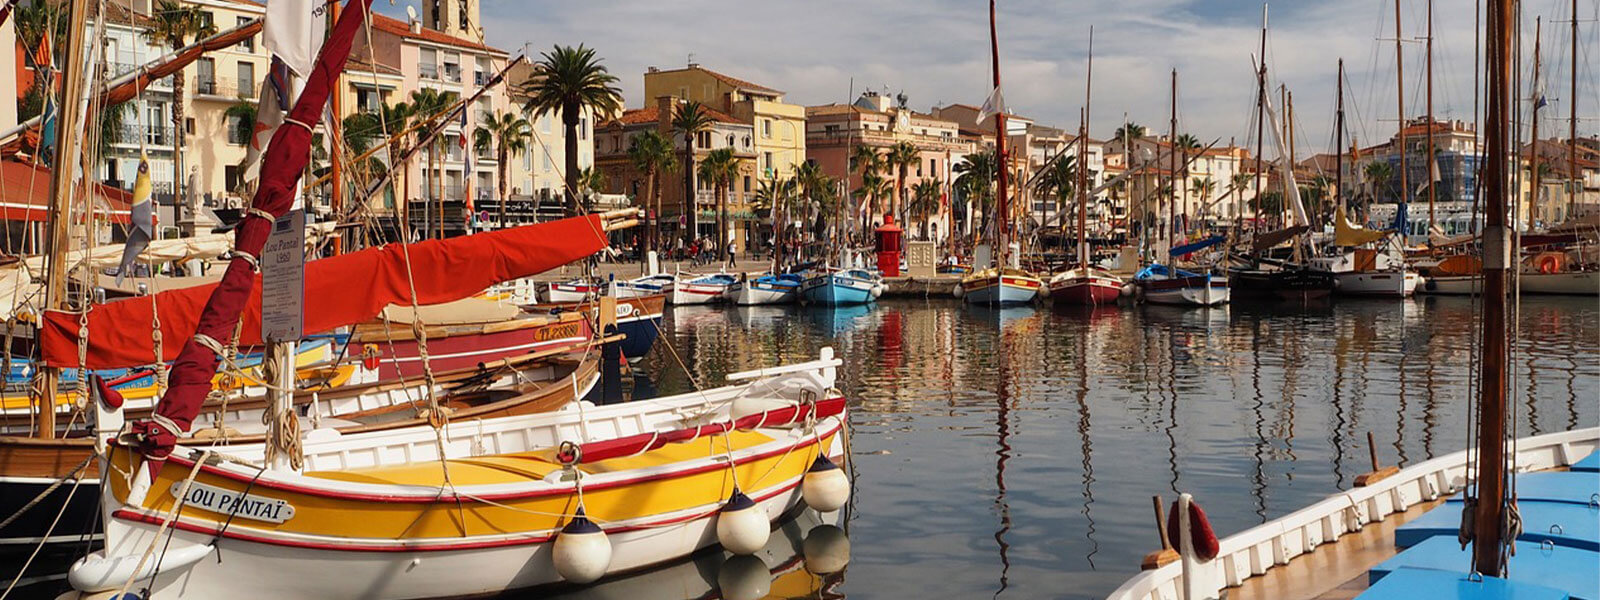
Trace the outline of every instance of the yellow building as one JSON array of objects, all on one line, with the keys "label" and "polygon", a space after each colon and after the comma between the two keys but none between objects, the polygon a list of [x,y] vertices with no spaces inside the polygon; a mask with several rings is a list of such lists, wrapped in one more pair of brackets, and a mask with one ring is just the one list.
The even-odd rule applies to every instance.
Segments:
[{"label": "yellow building", "polygon": [[[180,174],[184,183],[194,180],[196,196],[202,205],[216,206],[239,203],[232,191],[237,189],[243,161],[249,141],[226,113],[230,107],[243,102],[255,104],[270,62],[258,36],[243,43],[208,53],[184,70],[186,89],[185,142],[180,169],[187,171],[188,175]],[[264,16],[266,6],[245,0],[185,0],[186,4],[195,5],[220,32]]]},{"label": "yellow building", "polygon": [[709,70],[695,63],[690,63],[686,68],[667,70],[650,67],[644,77],[644,98],[646,105],[651,105],[658,97],[669,96],[699,102],[751,126],[754,131],[754,149],[757,175],[763,179],[791,177],[795,167],[806,160],[805,130],[806,116],[805,106],[785,103],[783,92]]}]

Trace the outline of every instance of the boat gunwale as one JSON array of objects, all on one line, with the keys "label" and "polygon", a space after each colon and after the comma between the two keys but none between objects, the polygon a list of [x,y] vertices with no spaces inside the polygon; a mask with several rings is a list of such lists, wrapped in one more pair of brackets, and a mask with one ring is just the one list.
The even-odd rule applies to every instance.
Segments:
[{"label": "boat gunwale", "polygon": [[[1432,500],[1459,491],[1466,478],[1468,450],[1463,450],[1411,465],[1371,486],[1340,491],[1304,508],[1220,540],[1218,556],[1201,568],[1205,586],[1219,590],[1236,586],[1317,548],[1409,508],[1414,503]],[[1516,441],[1516,464],[1527,471],[1568,466],[1600,447],[1600,426],[1528,437]],[[1155,600],[1178,597],[1182,573],[1181,561],[1134,575],[1107,596],[1107,600]]]}]

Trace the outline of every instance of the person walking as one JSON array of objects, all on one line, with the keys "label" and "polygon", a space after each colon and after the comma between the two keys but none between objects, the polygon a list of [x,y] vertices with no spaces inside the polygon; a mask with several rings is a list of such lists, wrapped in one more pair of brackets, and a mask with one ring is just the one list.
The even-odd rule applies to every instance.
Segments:
[{"label": "person walking", "polygon": [[736,245],[731,239],[727,245],[727,263],[729,268],[733,268],[736,267]]}]

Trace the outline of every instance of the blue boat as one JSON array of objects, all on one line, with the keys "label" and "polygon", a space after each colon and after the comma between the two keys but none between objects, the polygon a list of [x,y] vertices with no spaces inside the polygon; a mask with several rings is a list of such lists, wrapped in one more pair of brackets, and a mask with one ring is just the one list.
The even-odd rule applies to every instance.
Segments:
[{"label": "blue boat", "polygon": [[882,294],[884,286],[881,276],[876,273],[860,269],[837,270],[832,268],[813,272],[807,277],[801,293],[803,302],[827,306],[843,306],[863,304],[872,302]]},{"label": "blue boat", "polygon": [[796,299],[805,280],[799,275],[786,273],[777,275],[767,274],[737,282],[730,287],[726,294],[738,305],[780,304],[792,302]]}]

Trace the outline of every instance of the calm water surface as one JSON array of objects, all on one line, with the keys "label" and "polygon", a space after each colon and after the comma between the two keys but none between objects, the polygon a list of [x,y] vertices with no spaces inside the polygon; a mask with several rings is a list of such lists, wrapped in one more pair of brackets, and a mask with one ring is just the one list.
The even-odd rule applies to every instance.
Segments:
[{"label": "calm water surface", "polygon": [[[855,496],[842,525],[849,533],[851,561],[845,572],[822,578],[803,569],[801,540],[819,524],[813,512],[785,525],[762,555],[725,562],[718,552],[562,597],[674,600],[709,597],[740,598],[1101,598],[1134,573],[1141,557],[1158,546],[1150,496],[1192,492],[1223,536],[1278,517],[1349,486],[1368,466],[1366,433],[1374,434],[1383,463],[1407,465],[1464,448],[1475,361],[1474,302],[1470,299],[1425,297],[1406,301],[1342,301],[1310,309],[1239,304],[1219,309],[1113,307],[1094,310],[978,309],[949,300],[885,302],[873,307],[834,310],[793,307],[680,307],[669,312],[662,341],[638,367],[640,393],[674,393],[718,384],[728,372],[814,358],[821,347],[833,346],[845,360],[840,385],[850,398]],[[1600,304],[1591,298],[1528,298],[1521,306],[1521,339],[1514,365],[1516,422],[1521,435],[1595,426],[1600,420]],[[59,578],[30,590],[60,586]]]},{"label": "calm water surface", "polygon": [[[1075,310],[974,308],[949,300],[884,302],[877,306],[832,310],[792,307],[676,307],[664,327],[674,353],[659,345],[641,366],[663,394],[688,390],[691,379],[712,386],[728,372],[810,358],[830,344],[845,358],[841,387],[851,399],[856,497],[847,523],[853,559],[844,575],[826,581],[812,576],[797,594],[778,577],[772,597],[888,598],[1101,598],[1134,573],[1141,557],[1158,546],[1150,496],[1190,492],[1205,506],[1219,534],[1226,535],[1289,513],[1342,489],[1369,467],[1366,433],[1374,434],[1383,463],[1407,465],[1464,448],[1475,364],[1475,302],[1464,298],[1423,297],[1405,301],[1345,301],[1309,308],[1238,304],[1220,309],[1185,309],[1148,306]],[[1524,435],[1595,426],[1600,420],[1600,304],[1591,298],[1524,298],[1514,372],[1517,432]],[[654,598],[689,598],[663,589]],[[778,574],[782,557],[767,557]]]}]

